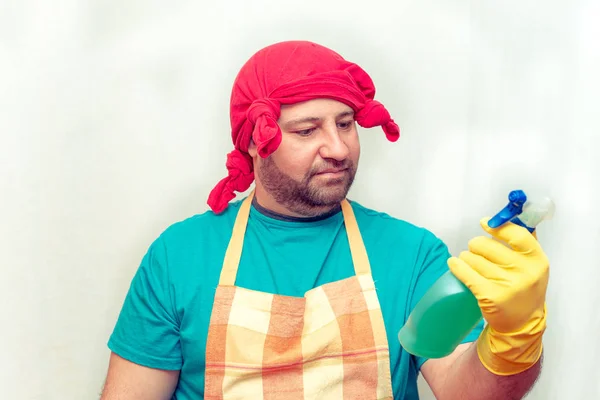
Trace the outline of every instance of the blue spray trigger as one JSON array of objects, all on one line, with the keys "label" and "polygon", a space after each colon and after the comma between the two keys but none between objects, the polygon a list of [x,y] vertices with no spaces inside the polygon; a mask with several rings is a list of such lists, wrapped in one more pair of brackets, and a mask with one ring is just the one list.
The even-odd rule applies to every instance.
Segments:
[{"label": "blue spray trigger", "polygon": [[496,228],[511,220],[522,213],[523,209],[523,206],[527,200],[526,194],[521,190],[514,190],[509,193],[508,199],[509,201],[507,205],[491,219],[488,222],[488,226],[491,228]]}]

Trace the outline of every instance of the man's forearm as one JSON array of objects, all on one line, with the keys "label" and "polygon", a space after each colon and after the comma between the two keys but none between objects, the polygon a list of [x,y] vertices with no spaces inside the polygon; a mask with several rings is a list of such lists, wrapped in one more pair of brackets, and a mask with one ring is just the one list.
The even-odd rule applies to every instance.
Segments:
[{"label": "man's forearm", "polygon": [[509,376],[501,376],[493,374],[484,367],[478,356],[476,343],[474,343],[455,360],[448,370],[448,374],[445,379],[441,393],[436,394],[439,400],[513,400],[522,399],[534,385],[541,371],[541,357],[535,365],[523,372]]}]

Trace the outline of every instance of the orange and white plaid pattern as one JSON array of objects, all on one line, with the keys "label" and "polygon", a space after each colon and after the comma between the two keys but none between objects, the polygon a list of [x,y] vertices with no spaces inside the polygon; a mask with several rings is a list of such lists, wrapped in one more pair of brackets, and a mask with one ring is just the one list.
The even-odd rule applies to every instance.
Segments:
[{"label": "orange and white plaid pattern", "polygon": [[[219,285],[216,292],[209,329],[206,350],[205,399],[286,399],[393,399],[392,393],[388,344],[382,315],[374,284],[368,264],[358,267],[356,276],[312,289],[302,297],[281,296],[234,286],[241,245],[230,246]],[[245,230],[245,221],[237,221],[230,245],[239,240],[239,230],[243,228],[242,237]],[[367,256],[360,253],[361,238],[359,245],[354,247],[353,260],[363,263]],[[353,216],[346,203],[343,207],[345,221]],[[240,209],[238,220],[249,210]],[[348,225],[356,227],[354,220]]]}]

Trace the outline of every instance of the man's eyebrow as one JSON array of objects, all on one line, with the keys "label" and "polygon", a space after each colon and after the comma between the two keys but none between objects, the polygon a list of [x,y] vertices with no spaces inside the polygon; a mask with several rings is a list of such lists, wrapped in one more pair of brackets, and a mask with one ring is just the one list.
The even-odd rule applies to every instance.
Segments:
[{"label": "man's eyebrow", "polygon": [[303,123],[312,122],[317,122],[321,120],[321,118],[315,117],[308,117],[304,118],[300,118],[291,120],[284,123],[284,127],[289,127]]},{"label": "man's eyebrow", "polygon": [[[321,121],[321,118],[317,117],[306,117],[304,118],[300,118],[291,120],[284,123],[284,127],[288,128],[302,123],[306,123],[310,122],[313,123]],[[349,110],[340,113],[336,115],[336,119],[344,118],[345,117],[354,115],[354,111],[353,110]]]},{"label": "man's eyebrow", "polygon": [[343,118],[348,116],[352,116],[354,115],[354,111],[353,110],[350,110],[339,113],[336,117],[336,119],[338,119]]}]

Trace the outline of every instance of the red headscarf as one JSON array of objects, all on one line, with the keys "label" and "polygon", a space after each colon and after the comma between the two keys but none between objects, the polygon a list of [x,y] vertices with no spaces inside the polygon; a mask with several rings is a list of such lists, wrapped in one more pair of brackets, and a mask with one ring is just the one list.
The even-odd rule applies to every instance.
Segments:
[{"label": "red headscarf", "polygon": [[318,98],[328,98],[342,102],[354,110],[357,123],[365,129],[381,125],[389,141],[396,141],[400,134],[399,128],[383,105],[374,99],[375,89],[373,82],[367,73],[357,65],[344,59],[338,54],[330,49],[314,43],[305,41],[287,41],[268,46],[255,54],[245,63],[235,80],[230,101],[230,119],[232,131],[232,138],[235,148],[227,157],[228,176],[220,181],[210,194],[208,204],[215,213],[221,213],[235,196],[234,191],[243,192],[249,188],[254,179],[252,158],[247,154],[251,139],[256,143],[258,154],[265,159],[276,150],[281,142],[282,134],[277,122],[279,118],[281,105],[292,104]]}]

